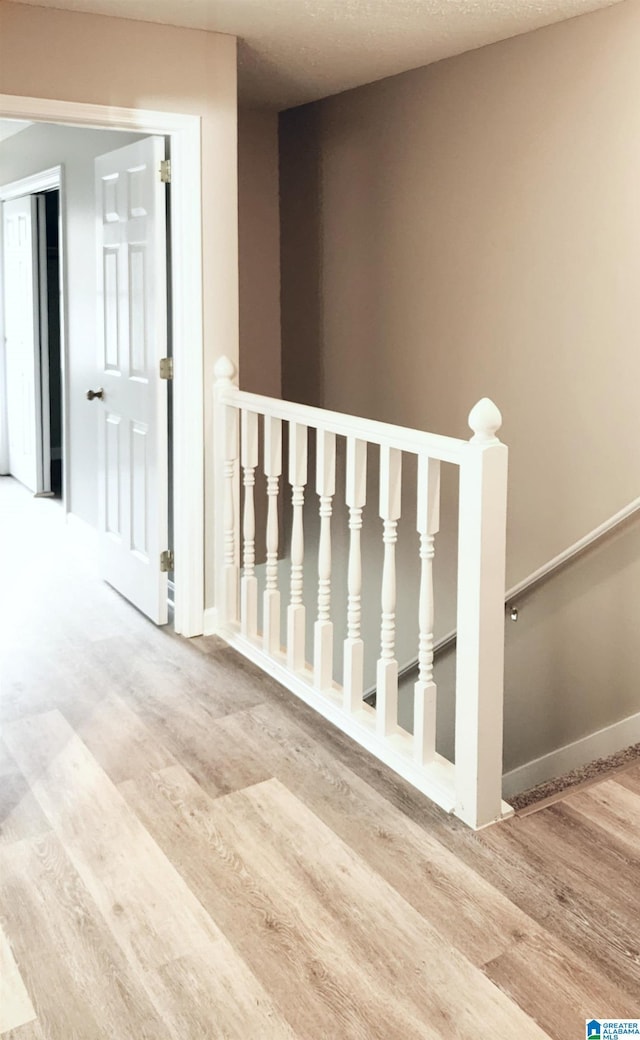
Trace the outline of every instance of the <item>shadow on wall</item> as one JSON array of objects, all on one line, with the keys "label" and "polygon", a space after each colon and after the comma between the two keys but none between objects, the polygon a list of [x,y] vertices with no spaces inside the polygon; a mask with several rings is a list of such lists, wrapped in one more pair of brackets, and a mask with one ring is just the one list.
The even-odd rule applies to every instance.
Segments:
[{"label": "shadow on wall", "polygon": [[304,108],[290,111],[287,121],[280,121],[279,137],[281,178],[286,176],[286,170],[294,170],[296,190],[290,185],[280,185],[280,196],[287,192],[287,206],[281,205],[281,268],[283,275],[281,287],[282,360],[283,398],[321,407],[323,403],[321,369],[322,314],[321,303],[322,279],[321,151],[317,123],[319,119],[317,110]]}]

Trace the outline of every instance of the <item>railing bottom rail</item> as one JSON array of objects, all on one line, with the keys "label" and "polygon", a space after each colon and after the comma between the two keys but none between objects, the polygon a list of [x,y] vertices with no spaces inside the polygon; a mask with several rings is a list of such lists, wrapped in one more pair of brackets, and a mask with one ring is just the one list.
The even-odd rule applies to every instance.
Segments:
[{"label": "railing bottom rail", "polygon": [[[361,709],[354,713],[345,713],[342,708],[342,689],[337,683],[321,694],[314,688],[314,671],[309,665],[293,676],[287,666],[287,657],[284,649],[271,655],[264,652],[261,639],[252,639],[242,635],[239,625],[219,627],[215,633],[229,645],[296,696],[436,804],[447,813],[456,813],[455,765],[436,753],[433,760],[425,765],[420,765],[412,760],[414,744],[412,735],[400,728],[382,739],[376,734],[376,711],[363,701]],[[499,820],[513,816],[513,808],[503,800]]]}]

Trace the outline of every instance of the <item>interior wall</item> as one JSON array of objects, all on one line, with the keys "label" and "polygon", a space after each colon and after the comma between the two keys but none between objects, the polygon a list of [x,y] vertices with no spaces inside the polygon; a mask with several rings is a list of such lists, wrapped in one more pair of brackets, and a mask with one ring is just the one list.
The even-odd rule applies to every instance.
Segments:
[{"label": "interior wall", "polygon": [[203,188],[202,231],[205,410],[205,554],[207,579],[204,606],[213,605],[213,500],[213,475],[211,386],[216,357],[225,354],[238,361],[237,144],[236,38],[203,31],[116,18],[43,8],[0,0],[0,93],[84,103],[182,113],[201,117],[202,133],[201,163]]},{"label": "interior wall", "polygon": [[240,341],[239,347],[241,388],[246,391],[281,397],[280,267],[278,113],[245,109],[238,112],[238,203],[239,225],[239,319]]},{"label": "interior wall", "polygon": [[[502,437],[510,448],[508,585],[517,582],[638,495],[640,328],[637,285],[640,269],[640,3],[633,0],[282,114],[280,123],[283,383],[285,397],[445,434],[465,436],[468,410],[483,395],[494,399],[504,414]],[[619,563],[626,549],[612,547],[616,565],[587,567],[547,584],[508,629],[505,765],[508,769],[639,710],[640,641],[611,638],[612,630],[628,632],[623,617],[640,617],[640,596]],[[443,527],[453,522],[453,502],[444,500]],[[440,634],[454,618],[438,616]]]},{"label": "interior wall", "polygon": [[140,135],[118,132],[83,129],[42,123],[34,125],[0,143],[0,178],[3,183],[15,181],[57,165],[64,166],[65,209],[63,213],[65,242],[65,284],[68,391],[69,455],[65,461],[68,467],[69,485],[68,509],[93,527],[98,525],[98,409],[85,399],[86,390],[94,387],[99,366],[96,342],[96,307],[97,283],[94,165],[95,157],[140,139]]}]

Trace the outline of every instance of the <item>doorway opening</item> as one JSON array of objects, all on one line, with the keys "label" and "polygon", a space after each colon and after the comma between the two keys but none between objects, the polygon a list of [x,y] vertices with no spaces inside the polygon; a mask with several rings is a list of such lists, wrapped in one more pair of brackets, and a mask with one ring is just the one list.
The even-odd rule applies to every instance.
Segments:
[{"label": "doorway opening", "polygon": [[45,223],[45,245],[46,255],[41,262],[46,264],[46,298],[41,297],[41,306],[45,305],[46,313],[43,317],[47,327],[47,353],[49,413],[49,482],[51,496],[61,499],[63,486],[63,419],[60,293],[60,238],[59,234],[60,200],[59,188],[44,193]]},{"label": "doorway opening", "polygon": [[0,358],[0,473],[10,473],[37,496],[62,497],[62,430],[63,426],[60,280],[60,194],[55,170],[1,187],[0,197],[2,201],[0,287],[3,338]]},{"label": "doorway opening", "polygon": [[[169,533],[172,518],[170,382],[161,381],[157,353],[172,356],[171,268],[167,224],[171,219],[169,188],[160,175],[160,157],[166,155],[167,137],[34,121],[2,146],[4,172],[26,174],[0,186],[5,231],[0,293],[4,300],[4,328],[8,332],[4,391],[0,388],[0,412],[8,416],[8,458],[0,468],[17,479],[35,495],[62,499],[68,520],[80,520],[94,530],[104,578],[157,623],[165,624],[174,599],[167,588],[172,568],[161,564],[161,555],[171,559]],[[21,438],[37,448],[39,470],[20,469],[15,446]],[[28,355],[33,354],[28,387],[32,403],[26,410],[23,373],[10,360]],[[53,151],[65,157],[65,165],[34,173],[34,167],[45,163]],[[24,229],[30,252],[25,256],[10,251]],[[130,549],[109,564],[116,542]],[[115,485],[113,460],[118,459]],[[126,386],[126,400],[117,399]]]},{"label": "doorway opening", "polygon": [[[195,115],[1,94],[0,99],[0,118],[106,130],[123,130],[142,135],[164,135],[171,140],[171,236],[173,259],[171,274],[173,355],[176,363],[173,384],[173,532],[175,597],[174,628],[177,634],[192,636],[202,634],[204,625],[205,530],[204,525],[204,404],[205,400],[203,320],[202,241],[201,118]],[[67,277],[63,241],[62,294],[65,299]],[[67,332],[63,307],[61,342],[63,357]],[[66,368],[63,374],[63,401],[68,395]],[[62,184],[61,209],[65,213],[65,188]],[[69,433],[67,428],[63,433],[63,455]],[[64,485],[68,480],[68,470],[63,471]]]}]

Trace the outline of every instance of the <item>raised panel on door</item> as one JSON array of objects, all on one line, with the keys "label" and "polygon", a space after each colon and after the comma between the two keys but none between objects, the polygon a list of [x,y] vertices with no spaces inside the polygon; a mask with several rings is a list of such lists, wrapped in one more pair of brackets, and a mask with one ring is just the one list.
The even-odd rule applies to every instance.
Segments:
[{"label": "raised panel on door", "polygon": [[100,517],[103,577],[159,625],[167,622],[167,574],[160,570],[160,554],[168,548],[168,461],[167,386],[159,377],[159,360],[167,353],[165,186],[160,182],[159,169],[165,146],[163,138],[149,138],[96,159],[96,203],[98,219],[98,371],[95,376],[104,394],[93,402],[104,417],[100,427],[99,456]]},{"label": "raised panel on door", "polygon": [[103,476],[104,488],[104,498],[105,534],[118,542],[122,541],[121,496],[120,489],[122,484],[121,417],[112,413],[106,412],[104,417],[105,427],[103,432],[105,452],[105,460]]}]

